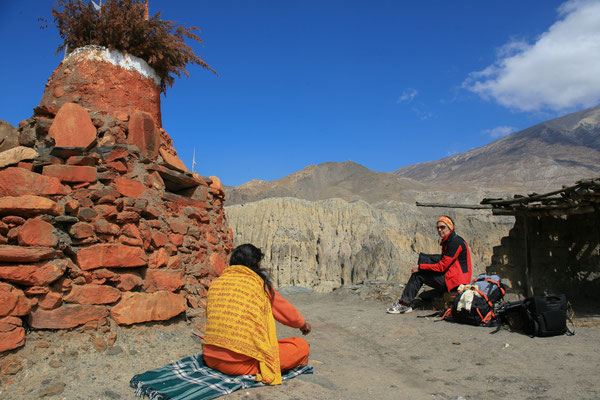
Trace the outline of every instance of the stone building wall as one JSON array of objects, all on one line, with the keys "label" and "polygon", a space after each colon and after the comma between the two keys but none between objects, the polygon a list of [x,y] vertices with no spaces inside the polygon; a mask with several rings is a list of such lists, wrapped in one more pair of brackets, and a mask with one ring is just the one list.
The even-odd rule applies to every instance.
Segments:
[{"label": "stone building wall", "polygon": [[[600,212],[586,214],[557,217],[518,217],[508,236],[503,238],[500,246],[494,248],[494,253],[489,271],[498,273],[509,280],[514,292],[526,295],[528,282],[530,282],[532,293],[536,295],[551,293],[564,293],[571,299],[583,300],[596,299],[600,288]],[[527,272],[525,265],[530,265]]]}]

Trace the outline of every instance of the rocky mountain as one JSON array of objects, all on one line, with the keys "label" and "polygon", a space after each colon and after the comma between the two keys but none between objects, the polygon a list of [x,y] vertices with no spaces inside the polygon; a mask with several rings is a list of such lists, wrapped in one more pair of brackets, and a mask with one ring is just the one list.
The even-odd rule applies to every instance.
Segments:
[{"label": "rocky mountain", "polygon": [[551,191],[565,184],[569,185],[580,179],[600,176],[600,106],[598,106],[541,123],[506,136],[485,146],[473,150],[436,161],[427,162],[405,167],[395,171],[397,175],[435,186],[445,186],[457,184],[461,186],[491,188],[510,192],[531,190],[542,191]]},{"label": "rocky mountain", "polygon": [[401,201],[409,199],[404,193],[409,190],[420,191],[427,191],[431,188],[416,181],[389,173],[373,171],[352,161],[344,162],[329,162],[318,165],[310,165],[302,170],[278,180],[268,182],[258,180],[254,180],[228,191],[227,204],[236,204],[249,202],[272,197],[293,197],[313,201],[331,198],[342,198],[349,201],[360,200],[371,202],[392,199]]},{"label": "rocky mountain", "polygon": [[272,181],[253,180],[237,187],[227,187],[227,205],[243,204],[268,198],[291,197],[314,201],[332,198],[340,198],[350,201],[362,200],[372,204],[388,201],[398,201],[412,204],[416,201],[428,202],[467,203],[475,204],[485,197],[494,197],[517,193],[524,194],[530,191],[550,191],[581,179],[600,176],[600,106],[541,123],[507,136],[485,146],[440,160],[417,164],[399,169],[391,173],[373,171],[352,161],[332,162],[309,166],[284,178]]},{"label": "rocky mountain", "polygon": [[474,202],[484,197],[497,193],[467,188],[463,192],[450,194],[446,192],[440,192],[432,185],[424,184],[409,178],[402,177],[392,173],[373,171],[361,165],[351,161],[344,162],[329,162],[317,165],[312,165],[279,180],[271,181],[252,180],[238,187],[225,187],[227,194],[226,205],[243,204],[269,198],[290,197],[314,201],[336,198],[352,201],[362,200],[372,204],[389,201],[396,201],[412,204],[416,201],[433,201],[450,196],[452,199],[461,198],[464,202],[467,198]]}]

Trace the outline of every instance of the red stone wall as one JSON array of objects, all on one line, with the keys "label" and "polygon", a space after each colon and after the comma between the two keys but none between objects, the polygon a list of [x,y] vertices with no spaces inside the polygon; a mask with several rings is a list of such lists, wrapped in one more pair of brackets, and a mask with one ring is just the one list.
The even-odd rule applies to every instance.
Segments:
[{"label": "red stone wall", "polygon": [[26,325],[32,329],[67,329],[76,328],[110,330],[111,320],[120,325],[167,320],[182,313],[192,316],[204,313],[206,291],[211,281],[223,271],[233,246],[232,233],[227,224],[223,207],[224,192],[219,180],[189,173],[177,156],[168,135],[154,123],[160,123],[159,97],[139,79],[128,76],[129,71],[116,71],[111,64],[93,65],[81,60],[76,66],[63,63],[54,74],[34,115],[19,125],[18,136],[20,146],[0,153],[0,228],[0,353],[24,345]]},{"label": "red stone wall", "polygon": [[224,193],[217,180],[180,172],[167,166],[146,162],[132,146],[119,145],[91,149],[86,152],[83,148],[53,149],[47,155],[0,170],[0,310],[0,352],[23,344],[22,317],[32,329],[67,329],[82,325],[103,326],[111,318],[119,325],[171,318],[183,312],[202,312],[208,284],[224,269],[232,244],[232,234],[227,226],[223,207]]}]

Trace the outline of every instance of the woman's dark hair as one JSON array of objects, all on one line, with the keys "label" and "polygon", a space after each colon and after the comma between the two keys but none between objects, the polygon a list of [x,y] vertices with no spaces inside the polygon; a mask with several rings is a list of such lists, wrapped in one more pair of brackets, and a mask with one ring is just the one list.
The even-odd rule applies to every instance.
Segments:
[{"label": "woman's dark hair", "polygon": [[265,291],[272,299],[273,291],[272,283],[268,272],[265,270],[260,268],[259,263],[263,259],[264,255],[260,249],[251,244],[244,244],[236,247],[231,254],[229,265],[241,265],[245,266],[253,271],[263,279]]}]

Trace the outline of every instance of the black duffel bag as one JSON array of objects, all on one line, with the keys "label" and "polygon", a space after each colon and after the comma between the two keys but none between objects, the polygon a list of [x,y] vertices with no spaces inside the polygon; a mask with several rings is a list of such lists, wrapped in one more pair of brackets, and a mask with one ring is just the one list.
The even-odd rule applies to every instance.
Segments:
[{"label": "black duffel bag", "polygon": [[567,333],[574,334],[567,326],[567,320],[573,324],[567,314],[568,303],[565,294],[551,294],[547,296],[536,296],[527,298],[523,301],[523,305],[521,311],[524,332],[532,337],[535,336],[544,337],[560,335]]}]

